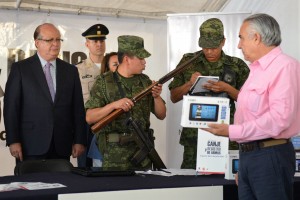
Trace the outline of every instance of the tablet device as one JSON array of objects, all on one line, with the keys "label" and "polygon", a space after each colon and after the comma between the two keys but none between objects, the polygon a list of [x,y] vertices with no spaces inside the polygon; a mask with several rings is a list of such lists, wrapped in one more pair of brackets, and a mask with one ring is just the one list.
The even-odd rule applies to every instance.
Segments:
[{"label": "tablet device", "polygon": [[94,167],[73,167],[71,171],[72,173],[77,174],[84,176],[91,177],[112,176],[131,176],[135,175],[135,171],[130,169],[112,168]]},{"label": "tablet device", "polygon": [[296,163],[295,163],[296,165],[295,168],[296,166],[295,171],[295,177],[300,177],[300,153],[298,152],[296,152]]},{"label": "tablet device", "polygon": [[298,135],[293,137],[292,136],[291,141],[292,143],[296,152],[300,152],[300,136]]},{"label": "tablet device", "polygon": [[236,174],[238,171],[239,163],[239,159],[232,159],[232,174]]},{"label": "tablet device", "polygon": [[296,159],[296,170],[295,171],[299,173],[300,171],[300,159]]},{"label": "tablet device", "polygon": [[195,103],[191,103],[190,106],[189,120],[194,121],[200,121],[217,122],[218,120],[219,105],[215,104],[211,104]]},{"label": "tablet device", "polygon": [[204,85],[209,83],[206,81],[211,80],[216,82],[220,79],[219,78],[218,76],[198,76],[197,80],[195,82],[191,88],[190,87],[189,94],[191,95],[198,94],[196,93],[210,92],[210,90],[204,89],[203,86]]}]

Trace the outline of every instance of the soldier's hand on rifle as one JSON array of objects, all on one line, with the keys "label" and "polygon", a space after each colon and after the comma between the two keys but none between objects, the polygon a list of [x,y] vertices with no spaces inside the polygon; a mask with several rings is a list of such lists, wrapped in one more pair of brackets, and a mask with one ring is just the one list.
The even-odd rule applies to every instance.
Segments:
[{"label": "soldier's hand on rifle", "polygon": [[[153,98],[155,98],[159,97],[162,91],[162,84],[159,84],[155,86],[152,88],[152,94]],[[152,81],[153,84],[155,81]]]},{"label": "soldier's hand on rifle", "polygon": [[[151,92],[152,92],[152,96],[154,99],[154,114],[157,118],[162,120],[163,119],[166,117],[166,108],[165,103],[161,97],[160,95],[162,91],[162,84],[158,84],[154,86],[153,85]],[[155,83],[155,81],[151,81],[154,83]]]},{"label": "soldier's hand on rifle", "polygon": [[127,98],[122,98],[124,99],[121,99],[115,102],[116,104],[116,109],[120,109],[119,108],[125,111],[126,112],[130,110],[134,105],[134,103],[132,102],[133,101]]}]

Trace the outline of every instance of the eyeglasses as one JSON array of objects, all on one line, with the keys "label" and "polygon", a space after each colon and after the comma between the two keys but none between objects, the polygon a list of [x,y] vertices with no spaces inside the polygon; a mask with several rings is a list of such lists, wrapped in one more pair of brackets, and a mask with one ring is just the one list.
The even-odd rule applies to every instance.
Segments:
[{"label": "eyeglasses", "polygon": [[43,41],[49,44],[53,44],[54,42],[59,43],[63,42],[63,39],[53,39],[55,38],[49,39],[42,39],[40,38],[36,40],[38,40]]}]

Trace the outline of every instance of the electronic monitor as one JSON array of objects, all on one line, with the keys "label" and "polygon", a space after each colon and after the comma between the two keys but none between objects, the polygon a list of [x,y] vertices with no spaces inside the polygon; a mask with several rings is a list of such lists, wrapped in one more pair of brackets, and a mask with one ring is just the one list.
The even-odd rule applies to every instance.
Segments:
[{"label": "electronic monitor", "polygon": [[217,122],[218,120],[218,115],[219,105],[215,104],[209,104],[195,103],[191,103],[190,106],[189,116],[189,120],[196,121],[206,121]]},{"label": "electronic monitor", "polygon": [[220,97],[195,96],[184,96],[183,99],[182,111],[181,120],[181,124],[183,127],[196,128],[207,128],[209,123],[217,123],[219,124],[224,123],[229,124],[230,118],[230,107],[228,98]]},{"label": "electronic monitor", "polygon": [[297,135],[293,137],[292,136],[291,141],[292,143],[296,152],[300,152],[300,135]]},{"label": "electronic monitor", "polygon": [[238,172],[239,163],[239,159],[232,159],[232,173],[235,174]]}]

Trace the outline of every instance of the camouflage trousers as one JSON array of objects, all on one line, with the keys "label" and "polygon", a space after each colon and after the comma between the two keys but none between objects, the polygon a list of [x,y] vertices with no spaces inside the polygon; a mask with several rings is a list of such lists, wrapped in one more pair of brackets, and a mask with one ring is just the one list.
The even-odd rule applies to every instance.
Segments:
[{"label": "camouflage trousers", "polygon": [[191,145],[189,146],[184,146],[183,160],[181,165],[181,169],[196,169],[196,165],[197,151],[197,145]]},{"label": "camouflage trousers", "polygon": [[152,165],[151,161],[147,156],[145,160],[144,160],[137,166],[133,166],[130,160],[133,156],[139,149],[137,147],[135,143],[131,142],[125,145],[121,145],[115,142],[111,142],[106,144],[106,148],[103,155],[103,162],[102,166],[105,167],[116,167],[126,169],[151,169]]}]

